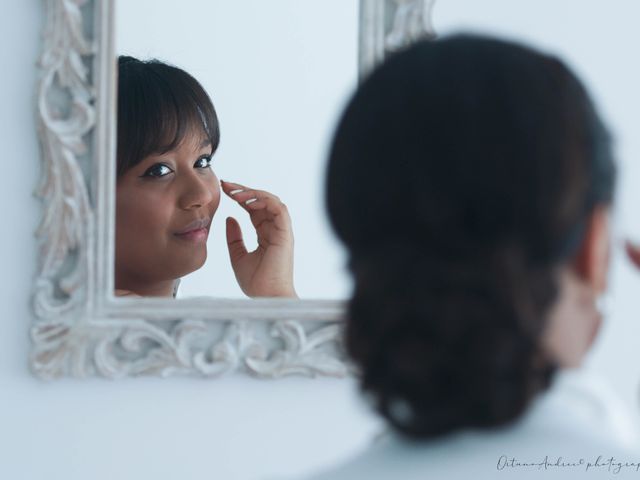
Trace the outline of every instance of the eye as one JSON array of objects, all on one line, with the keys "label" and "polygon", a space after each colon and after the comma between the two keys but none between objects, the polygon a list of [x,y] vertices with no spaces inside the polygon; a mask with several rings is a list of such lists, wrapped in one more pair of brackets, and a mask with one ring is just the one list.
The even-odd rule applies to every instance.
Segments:
[{"label": "eye", "polygon": [[163,177],[173,172],[171,168],[164,164],[159,163],[155,164],[145,171],[142,177],[154,177],[156,178]]},{"label": "eye", "polygon": [[202,156],[204,157],[199,158],[194,165],[197,168],[202,168],[202,169],[211,167],[212,160],[212,156]]}]

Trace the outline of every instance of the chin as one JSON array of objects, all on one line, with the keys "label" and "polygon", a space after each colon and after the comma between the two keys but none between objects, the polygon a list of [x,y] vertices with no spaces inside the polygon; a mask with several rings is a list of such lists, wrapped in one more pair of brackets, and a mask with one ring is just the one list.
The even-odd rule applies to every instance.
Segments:
[{"label": "chin", "polygon": [[193,255],[185,262],[181,265],[182,267],[180,270],[183,272],[177,276],[182,277],[194,272],[198,270],[205,264],[207,257],[206,248],[202,253],[198,252],[197,254]]}]

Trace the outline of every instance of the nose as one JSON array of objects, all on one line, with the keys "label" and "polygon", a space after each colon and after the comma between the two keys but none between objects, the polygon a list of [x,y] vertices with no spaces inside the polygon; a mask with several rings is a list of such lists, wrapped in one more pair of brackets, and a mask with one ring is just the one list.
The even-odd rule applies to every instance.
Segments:
[{"label": "nose", "polygon": [[184,179],[181,189],[181,193],[178,200],[180,208],[187,210],[197,209],[209,204],[215,200],[220,195],[218,183],[215,178],[210,175],[206,178],[202,177],[197,173],[193,173]]}]

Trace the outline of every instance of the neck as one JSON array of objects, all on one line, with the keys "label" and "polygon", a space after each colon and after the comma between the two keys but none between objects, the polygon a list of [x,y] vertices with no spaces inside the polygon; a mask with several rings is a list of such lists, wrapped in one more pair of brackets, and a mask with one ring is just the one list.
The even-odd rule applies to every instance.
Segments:
[{"label": "neck", "polygon": [[130,279],[125,279],[116,277],[115,282],[115,290],[125,290],[137,295],[144,297],[166,297],[173,298],[174,287],[176,280],[173,279],[153,282],[133,281]]}]

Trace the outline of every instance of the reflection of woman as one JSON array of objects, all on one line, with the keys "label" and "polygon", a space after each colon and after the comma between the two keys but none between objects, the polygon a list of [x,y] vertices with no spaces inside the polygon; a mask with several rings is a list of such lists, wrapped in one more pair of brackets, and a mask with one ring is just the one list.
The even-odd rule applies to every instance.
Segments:
[{"label": "reflection of woman", "polygon": [[119,61],[118,98],[118,124],[115,277],[116,295],[171,296],[180,278],[204,265],[207,254],[206,242],[211,222],[220,202],[221,190],[248,212],[257,234],[258,248],[251,253],[246,250],[239,224],[233,217],[226,218],[226,233],[232,267],[242,291],[249,296],[271,296],[296,297],[293,282],[293,237],[290,218],[286,206],[273,194],[225,181],[219,182],[211,167],[212,158],[219,144],[219,128],[216,113],[209,97],[200,84],[186,72],[155,60],[143,62],[131,57],[120,56]]},{"label": "reflection of woman", "polygon": [[[345,112],[334,139],[327,179],[328,212],[334,229],[349,251],[349,266],[355,285],[348,307],[347,350],[362,372],[361,387],[394,432],[357,458],[319,478],[350,479],[498,478],[506,468],[518,479],[528,474],[583,475],[587,461],[603,463],[633,443],[633,432],[616,420],[619,410],[609,408],[613,401],[594,391],[594,379],[578,368],[601,326],[595,298],[605,290],[609,253],[609,208],[613,195],[615,171],[608,135],[582,85],[560,60],[511,43],[471,36],[457,36],[433,42],[422,42],[391,58],[362,84]],[[545,454],[551,464],[561,455],[566,462],[578,462],[576,469],[509,467],[508,463],[544,462]],[[616,459],[637,462],[639,454]]]}]

